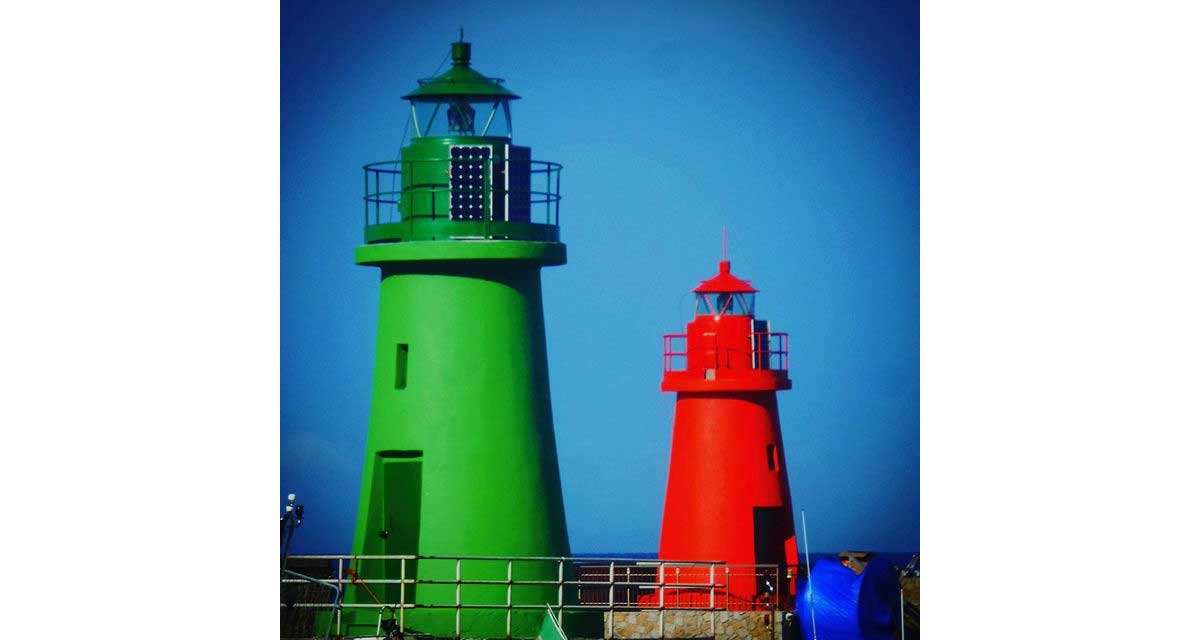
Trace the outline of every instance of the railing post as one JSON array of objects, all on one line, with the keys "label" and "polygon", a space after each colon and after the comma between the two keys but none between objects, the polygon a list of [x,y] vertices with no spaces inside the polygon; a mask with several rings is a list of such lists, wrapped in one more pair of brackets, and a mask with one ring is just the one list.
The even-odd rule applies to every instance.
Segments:
[{"label": "railing post", "polygon": [[[615,600],[615,562],[610,561],[609,574],[609,607],[608,630],[608,638],[614,638]],[[632,580],[626,580],[628,583]]]},{"label": "railing post", "polygon": [[513,561],[511,558],[507,560],[507,572],[506,603],[506,638],[511,638],[512,595],[513,575]]},{"label": "railing post", "polygon": [[370,221],[369,214],[370,210],[369,189],[369,169],[365,165],[363,169],[364,173],[364,188],[363,192],[364,208],[364,228],[370,225]]},{"label": "railing post", "polygon": [[335,603],[335,615],[338,632],[336,634],[341,635],[342,625],[341,601],[343,600],[342,594],[344,589],[343,582],[343,558],[339,557],[337,563],[337,572],[338,594]]},{"label": "railing post", "polygon": [[659,578],[659,639],[664,638],[665,634],[665,564],[660,561],[658,574]]},{"label": "railing post", "polygon": [[[505,212],[504,219],[505,223],[511,220],[511,210],[513,204],[510,197],[510,189],[506,186],[503,192],[503,197]],[[511,184],[512,178],[512,165],[508,154],[506,152],[504,159],[504,174],[508,183]]]},{"label": "railing post", "polygon": [[375,204],[376,224],[379,224],[379,211],[380,189],[380,178],[379,180],[380,172],[378,171],[374,171],[375,181],[375,197],[374,195]]},{"label": "railing post", "polygon": [[404,631],[405,602],[406,598],[406,582],[407,578],[406,573],[406,558],[401,557],[401,566],[400,605],[399,628],[402,635]]},{"label": "railing post", "polygon": [[560,626],[562,625],[562,621],[564,601],[564,559],[560,557],[558,561],[558,621]]},{"label": "railing post", "polygon": [[729,610],[730,586],[730,570],[728,565],[725,565],[724,569],[725,575],[724,587],[725,603],[725,609]]},{"label": "railing post", "polygon": [[782,586],[780,580],[780,576],[779,565],[776,565],[770,569],[774,574],[775,581],[774,583],[776,587],[773,593],[773,608],[778,611],[780,600],[780,593]]},{"label": "railing post", "polygon": [[461,558],[456,558],[455,583],[455,637],[456,639],[461,637],[460,621],[461,617]]},{"label": "railing post", "polygon": [[664,563],[660,561],[656,573],[656,577],[658,596],[658,607],[660,608],[664,606],[665,594],[665,567]]},{"label": "railing post", "polygon": [[709,569],[710,607],[710,634],[715,640],[715,615],[716,611],[715,598],[715,564],[710,563]]},{"label": "railing post", "polygon": [[554,223],[557,228],[559,225],[559,210],[561,199],[561,167],[555,171],[555,219]]}]

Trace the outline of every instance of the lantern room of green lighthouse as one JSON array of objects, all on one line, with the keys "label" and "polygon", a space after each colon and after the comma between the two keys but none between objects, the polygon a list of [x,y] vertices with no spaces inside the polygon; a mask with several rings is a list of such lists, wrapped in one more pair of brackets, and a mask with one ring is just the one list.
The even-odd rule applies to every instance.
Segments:
[{"label": "lantern room of green lighthouse", "polygon": [[490,239],[521,240],[558,245],[558,187],[560,164],[532,161],[530,148],[512,144],[512,103],[520,97],[503,86],[501,79],[486,77],[470,67],[471,45],[465,41],[452,43],[453,67],[441,75],[419,81],[419,87],[403,97],[410,102],[409,115],[415,138],[402,150],[400,164],[388,162],[367,165],[366,242],[371,243],[425,240]]},{"label": "lantern room of green lighthouse", "polygon": [[[451,44],[452,67],[405,95],[413,138],[397,160],[365,166],[365,243],[356,249],[356,263],[380,269],[380,294],[369,430],[352,554],[360,555],[421,555],[423,559],[405,562],[381,561],[356,567],[357,578],[395,581],[346,590],[346,603],[362,606],[344,611],[342,634],[374,635],[381,613],[372,603],[413,603],[404,626],[414,632],[443,637],[535,637],[543,612],[535,607],[511,612],[468,606],[505,602],[505,586],[471,581],[555,580],[553,567],[518,563],[508,577],[504,561],[461,563],[461,593],[455,594],[455,563],[427,556],[558,557],[569,555],[550,400],[540,270],[567,262],[558,227],[558,164],[532,160],[529,148],[512,144],[512,103],[519,98],[501,82],[471,69],[471,44],[462,41]],[[556,586],[514,589],[514,604],[543,605],[556,599]],[[462,610],[422,608],[422,604],[462,602]]]}]

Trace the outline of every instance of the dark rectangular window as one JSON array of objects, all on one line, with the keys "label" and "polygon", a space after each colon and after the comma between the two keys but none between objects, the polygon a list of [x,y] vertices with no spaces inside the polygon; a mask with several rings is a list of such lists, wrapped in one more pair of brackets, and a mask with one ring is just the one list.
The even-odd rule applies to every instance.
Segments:
[{"label": "dark rectangular window", "polygon": [[775,445],[771,444],[766,445],[767,466],[769,470],[774,471],[776,468]]},{"label": "dark rectangular window", "polygon": [[407,382],[407,364],[409,348],[408,344],[397,344],[395,384],[396,389],[402,389],[406,388]]}]

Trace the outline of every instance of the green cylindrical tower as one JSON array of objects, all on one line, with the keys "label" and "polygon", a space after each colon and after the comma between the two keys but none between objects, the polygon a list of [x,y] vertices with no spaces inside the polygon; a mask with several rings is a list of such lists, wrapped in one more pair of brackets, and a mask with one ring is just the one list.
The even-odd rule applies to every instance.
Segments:
[{"label": "green cylindrical tower", "polygon": [[[381,286],[370,423],[353,551],[360,555],[483,556],[569,556],[551,412],[540,278],[540,268],[565,264],[567,252],[558,235],[558,164],[531,160],[529,148],[512,145],[510,103],[519,96],[470,68],[470,43],[452,43],[453,67],[407,94],[415,136],[397,161],[366,165],[365,243],[356,250],[356,263],[380,268]],[[348,587],[346,603],[409,602],[419,606],[405,611],[405,631],[447,637],[536,637],[544,609],[515,610],[510,621],[504,609],[429,609],[420,605],[456,603],[455,584],[407,585],[402,597],[400,584]],[[406,578],[425,580],[507,580],[507,562],[433,560],[406,563]],[[505,604],[507,586],[465,584],[457,596],[462,604]],[[342,630],[350,635],[374,634],[380,609],[347,609]],[[543,605],[558,601],[557,585],[513,587],[513,604]],[[555,564],[514,563],[512,579],[556,581],[559,577]],[[401,579],[399,562],[360,563],[355,569],[360,578]]]}]

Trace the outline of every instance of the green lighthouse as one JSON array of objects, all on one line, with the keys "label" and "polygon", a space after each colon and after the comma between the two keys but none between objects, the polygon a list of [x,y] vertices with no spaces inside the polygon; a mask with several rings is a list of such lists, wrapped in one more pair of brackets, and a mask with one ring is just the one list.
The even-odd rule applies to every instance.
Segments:
[{"label": "green lighthouse", "polygon": [[[552,563],[441,560],[436,556],[557,557],[569,555],[550,402],[540,269],[566,263],[566,246],[558,240],[558,164],[531,160],[530,148],[513,145],[510,104],[519,96],[470,67],[471,44],[452,43],[452,67],[407,94],[414,137],[398,160],[365,166],[365,243],[356,249],[356,263],[380,269],[381,281],[370,422],[353,549],[355,555],[421,555],[426,559],[401,561],[362,562],[354,570],[357,578],[396,582],[347,586],[346,604],[410,603],[416,608],[403,609],[405,631],[444,637],[534,637],[541,623],[545,604],[557,602],[560,576]],[[380,606],[346,609],[342,633],[373,636],[381,618]],[[548,583],[511,589],[512,602],[527,609],[483,608],[507,602],[506,580],[536,580]],[[402,613],[383,609],[384,620]]]}]

